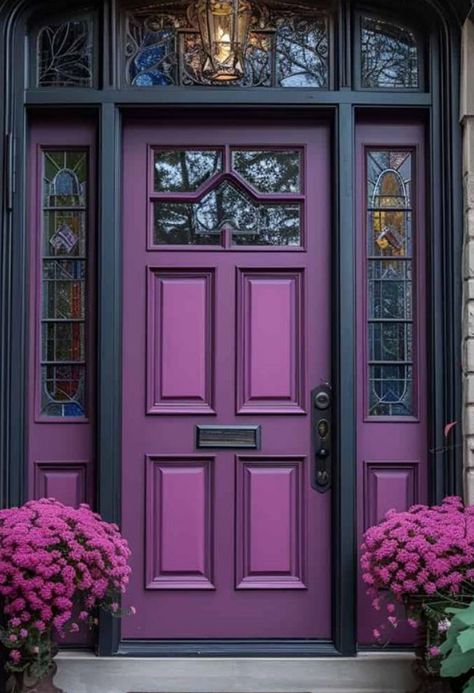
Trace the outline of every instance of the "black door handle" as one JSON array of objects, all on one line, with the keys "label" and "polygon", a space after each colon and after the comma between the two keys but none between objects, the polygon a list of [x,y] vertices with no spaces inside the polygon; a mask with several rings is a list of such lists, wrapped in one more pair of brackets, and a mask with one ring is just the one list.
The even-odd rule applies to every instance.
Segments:
[{"label": "black door handle", "polygon": [[331,411],[332,399],[330,386],[326,384],[314,389],[311,394],[312,412],[311,418],[312,432],[312,442],[314,454],[314,458],[312,478],[312,485],[314,489],[322,493],[326,492],[331,486]]}]

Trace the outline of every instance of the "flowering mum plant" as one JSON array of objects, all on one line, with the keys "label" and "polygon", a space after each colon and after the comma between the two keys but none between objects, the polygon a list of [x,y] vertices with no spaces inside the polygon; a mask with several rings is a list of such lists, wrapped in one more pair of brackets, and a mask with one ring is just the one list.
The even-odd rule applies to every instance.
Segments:
[{"label": "flowering mum plant", "polygon": [[[415,505],[405,512],[389,511],[381,523],[368,529],[364,536],[361,560],[364,581],[374,599],[373,606],[380,610],[382,601],[389,595],[388,621],[393,627],[399,623],[394,613],[396,601],[404,605],[408,615],[408,623],[414,627],[423,624],[426,629],[426,654],[432,661],[434,670],[439,670],[440,647],[450,626],[449,609],[466,607],[474,598],[474,507],[465,506],[459,497],[448,497],[438,506]],[[380,637],[383,626],[374,632],[375,637]]]},{"label": "flowering mum plant", "polygon": [[78,632],[80,620],[91,625],[97,622],[96,610],[99,606],[118,616],[120,594],[125,591],[130,572],[128,561],[130,551],[117,526],[104,521],[84,503],[77,508],[67,507],[52,498],[27,502],[23,507],[0,510],[0,602],[3,608],[4,626],[0,632],[1,643],[8,649],[7,669],[12,672],[24,672],[37,678],[44,676],[52,666],[54,636],[64,637],[65,632]]}]

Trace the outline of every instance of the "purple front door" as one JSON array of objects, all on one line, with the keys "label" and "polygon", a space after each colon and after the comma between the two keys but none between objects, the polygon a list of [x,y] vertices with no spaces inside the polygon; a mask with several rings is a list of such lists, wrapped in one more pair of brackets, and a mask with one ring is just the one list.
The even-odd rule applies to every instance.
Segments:
[{"label": "purple front door", "polygon": [[124,130],[123,375],[123,458],[122,481],[123,528],[133,550],[133,576],[126,603],[136,606],[137,615],[123,620],[124,638],[328,638],[330,634],[331,592],[330,495],[313,491],[310,390],[330,378],[329,213],[329,128],[319,123],[229,119],[212,120],[195,117],[128,123]]}]

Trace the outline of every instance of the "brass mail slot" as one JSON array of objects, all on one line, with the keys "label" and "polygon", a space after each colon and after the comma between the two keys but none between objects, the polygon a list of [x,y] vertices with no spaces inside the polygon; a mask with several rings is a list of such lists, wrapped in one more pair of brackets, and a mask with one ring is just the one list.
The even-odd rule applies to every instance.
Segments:
[{"label": "brass mail slot", "polygon": [[261,425],[252,426],[232,425],[227,426],[209,425],[196,425],[195,429],[196,433],[196,448],[200,449],[207,448],[235,448],[260,449],[261,441]]}]

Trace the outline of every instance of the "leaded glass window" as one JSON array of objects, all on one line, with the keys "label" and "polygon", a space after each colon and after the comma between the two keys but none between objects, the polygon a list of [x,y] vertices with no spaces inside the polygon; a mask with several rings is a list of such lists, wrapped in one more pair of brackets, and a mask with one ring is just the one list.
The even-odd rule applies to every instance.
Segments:
[{"label": "leaded glass window", "polygon": [[206,68],[209,59],[195,14],[194,6],[199,4],[179,1],[171,3],[163,2],[150,9],[150,5],[142,9],[138,8],[125,13],[125,82],[130,85],[142,87],[153,86],[198,86],[221,85],[253,87],[302,87],[329,88],[329,19],[327,14],[315,11],[314,6],[298,3],[297,7],[289,2],[274,2],[267,5],[253,4],[249,32],[242,49],[242,77],[227,82],[211,76]]},{"label": "leaded glass window", "polygon": [[44,87],[91,87],[93,83],[93,53],[92,22],[88,19],[72,19],[67,21],[48,24],[40,28],[37,37],[36,55],[37,71],[37,86]]},{"label": "leaded glass window", "polygon": [[153,225],[152,245],[161,246],[183,245],[200,246],[278,246],[301,247],[303,239],[303,208],[304,200],[302,180],[303,150],[279,148],[245,149],[235,147],[225,154],[222,149],[181,149],[177,148],[155,149],[153,153],[153,190],[151,196]]},{"label": "leaded glass window", "polygon": [[369,416],[411,416],[415,414],[414,399],[414,320],[415,316],[414,285],[414,233],[412,201],[413,153],[408,150],[369,149],[366,154],[367,176],[367,271],[368,411]]},{"label": "leaded glass window", "polygon": [[47,150],[43,151],[43,177],[42,198],[43,216],[41,254],[41,274],[40,381],[41,385],[40,412],[42,416],[59,418],[86,417],[87,271],[88,155],[86,150]]},{"label": "leaded glass window", "polygon": [[411,29],[398,23],[386,21],[375,17],[363,16],[360,20],[360,53],[361,73],[360,79],[362,88],[418,88],[420,84],[420,71],[418,49],[415,34]]}]

